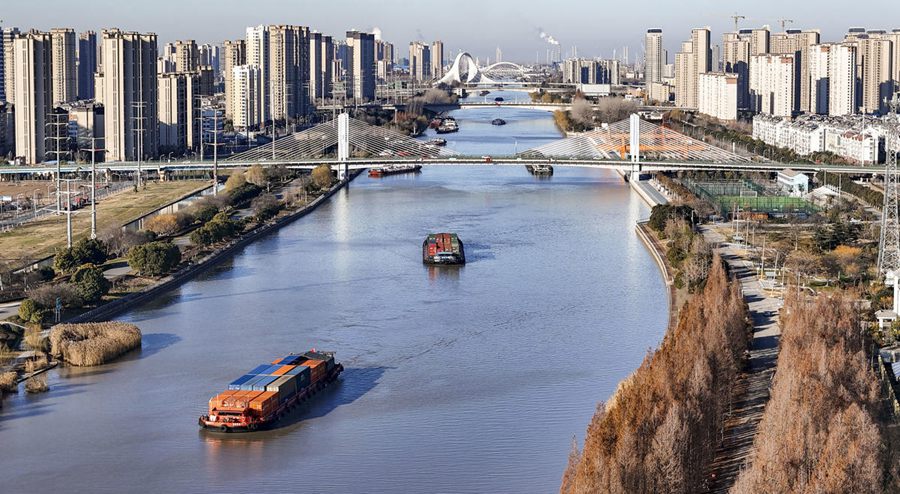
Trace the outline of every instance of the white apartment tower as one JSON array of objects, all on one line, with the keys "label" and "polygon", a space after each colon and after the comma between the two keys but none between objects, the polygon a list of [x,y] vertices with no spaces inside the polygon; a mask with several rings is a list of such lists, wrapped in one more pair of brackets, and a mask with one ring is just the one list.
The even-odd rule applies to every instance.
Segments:
[{"label": "white apartment tower", "polygon": [[75,30],[67,28],[55,28],[50,31],[52,50],[51,60],[52,66],[52,74],[53,100],[54,104],[60,104],[77,100],[77,73],[76,54],[77,40]]},{"label": "white apartment tower", "polygon": [[809,53],[809,72],[810,112],[818,114],[836,116],[850,115],[856,113],[856,46],[847,44],[820,44],[811,47]]},{"label": "white apartment tower", "polygon": [[737,120],[737,101],[738,75],[732,74],[710,72],[699,75],[698,112],[722,120]]},{"label": "white apartment tower", "polygon": [[737,90],[737,103],[739,108],[744,109],[749,108],[749,62],[751,54],[751,42],[752,30],[742,30],[736,33],[724,33],[723,38],[723,72],[738,75]]},{"label": "white apartment tower", "polygon": [[157,35],[152,33],[139,33],[110,29],[101,32],[101,50],[102,76],[98,76],[98,93],[105,107],[105,143],[108,161],[131,161],[156,155],[158,146],[158,120]]},{"label": "white apartment tower", "polygon": [[653,83],[661,83],[663,76],[663,69],[667,62],[665,59],[665,52],[663,46],[662,29],[654,28],[647,30],[645,37],[645,85],[648,86]]},{"label": "white apartment tower", "polygon": [[232,77],[234,68],[241,66],[246,65],[245,40],[226,40],[223,45],[223,52],[222,73],[224,82],[225,96],[225,117],[230,118],[234,115],[231,106],[233,98],[233,82]]},{"label": "white apartment tower", "polygon": [[693,108],[697,107],[699,88],[699,74],[710,72],[712,68],[712,52],[710,46],[710,28],[698,28],[692,30],[691,40],[683,43],[681,52],[676,55],[676,106]]},{"label": "white apartment tower", "polygon": [[52,59],[51,34],[33,31],[16,38],[13,43],[14,54],[12,59],[15,63],[14,70],[15,130],[16,155],[23,157],[27,164],[35,164],[44,161],[48,149],[45,141],[47,134],[47,126],[53,106],[53,94],[51,74]]},{"label": "white apartment tower", "polygon": [[793,115],[794,109],[795,86],[794,81],[794,57],[790,55],[756,55],[751,57],[750,64],[750,86],[751,108],[754,112],[784,117],[789,117]]},{"label": "white apartment tower", "polygon": [[261,82],[261,86],[256,89],[262,102],[262,108],[260,109],[262,122],[270,120],[270,111],[271,105],[268,84],[270,77],[269,73],[270,65],[270,51],[269,30],[268,26],[261,25],[256,27],[248,27],[246,30],[246,64],[256,66],[260,72]]},{"label": "white apartment tower", "polygon": [[158,79],[159,139],[159,148],[161,153],[177,152],[181,153],[190,149],[199,144],[198,100],[196,97],[200,82],[199,73],[179,73],[159,74]]},{"label": "white apartment tower", "polygon": [[262,116],[264,103],[262,98],[261,89],[263,84],[261,70],[256,65],[245,65],[233,67],[231,79],[233,86],[230,105],[232,112],[233,125],[235,129],[246,130],[257,128],[264,122]]},{"label": "white apartment tower", "polygon": [[19,28],[3,28],[0,32],[0,101],[14,102],[15,94],[14,71],[14,45],[13,41],[20,33]]}]

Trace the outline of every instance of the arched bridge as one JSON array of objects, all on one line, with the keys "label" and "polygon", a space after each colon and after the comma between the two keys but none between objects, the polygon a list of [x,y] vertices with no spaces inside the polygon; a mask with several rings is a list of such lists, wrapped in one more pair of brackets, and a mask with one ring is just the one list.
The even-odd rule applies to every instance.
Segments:
[{"label": "arched bridge", "polygon": [[457,55],[450,69],[436,84],[466,84],[495,85],[502,81],[514,81],[523,80],[527,72],[523,66],[510,62],[499,62],[484,68],[479,67],[475,59],[467,51]]}]

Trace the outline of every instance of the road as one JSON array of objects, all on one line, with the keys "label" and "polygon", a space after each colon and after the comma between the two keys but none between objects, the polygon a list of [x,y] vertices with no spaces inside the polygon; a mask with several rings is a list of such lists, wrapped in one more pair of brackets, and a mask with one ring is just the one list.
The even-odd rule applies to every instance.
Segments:
[{"label": "road", "polygon": [[778,321],[778,312],[784,303],[781,299],[769,296],[763,289],[752,262],[743,258],[738,247],[725,241],[725,236],[711,228],[703,227],[703,233],[706,239],[715,245],[721,245],[716,250],[728,264],[731,272],[740,281],[744,298],[748,304],[753,330],[748,371],[740,376],[734,385],[734,396],[730,413],[726,418],[722,439],[710,469],[710,477],[715,474],[715,481],[710,487],[709,492],[726,493],[734,484],[738,475],[748,462],[760,421],[769,398],[770,387],[778,357],[778,347],[781,331]]}]

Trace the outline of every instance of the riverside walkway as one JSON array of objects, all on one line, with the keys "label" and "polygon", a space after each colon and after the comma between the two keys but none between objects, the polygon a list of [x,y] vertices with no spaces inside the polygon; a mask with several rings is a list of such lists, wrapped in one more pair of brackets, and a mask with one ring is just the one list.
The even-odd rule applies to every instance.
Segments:
[{"label": "riverside walkway", "polygon": [[721,440],[710,468],[708,478],[712,479],[707,492],[718,493],[727,493],[734,484],[741,470],[748,464],[759,424],[770,395],[770,388],[777,360],[781,330],[778,321],[778,312],[784,301],[770,296],[763,290],[752,262],[743,258],[739,248],[733,244],[727,243],[722,233],[705,226],[702,230],[707,241],[718,246],[716,250],[728,264],[732,274],[740,281],[744,298],[748,305],[753,327],[753,338],[751,343],[748,369],[735,381],[731,409],[726,417]]}]

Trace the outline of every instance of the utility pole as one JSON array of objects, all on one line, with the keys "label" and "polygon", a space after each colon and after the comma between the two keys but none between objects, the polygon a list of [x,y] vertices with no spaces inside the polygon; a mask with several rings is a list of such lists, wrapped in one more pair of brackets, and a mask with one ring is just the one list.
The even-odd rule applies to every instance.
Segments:
[{"label": "utility pole", "polygon": [[91,234],[90,239],[97,239],[97,228],[96,193],[96,151],[106,151],[102,148],[97,148],[96,141],[104,138],[91,137],[91,147],[89,150],[91,153]]},{"label": "utility pole", "polygon": [[73,244],[72,219],[73,212],[71,207],[72,203],[71,196],[72,195],[71,188],[71,182],[78,180],[76,179],[66,179],[64,180],[67,186],[65,194],[66,194],[66,209],[65,213],[67,217],[67,247],[71,248]]},{"label": "utility pole", "polygon": [[739,32],[739,20],[745,20],[747,16],[739,15],[736,12],[734,15],[730,16],[734,23],[734,32],[737,33]]}]

